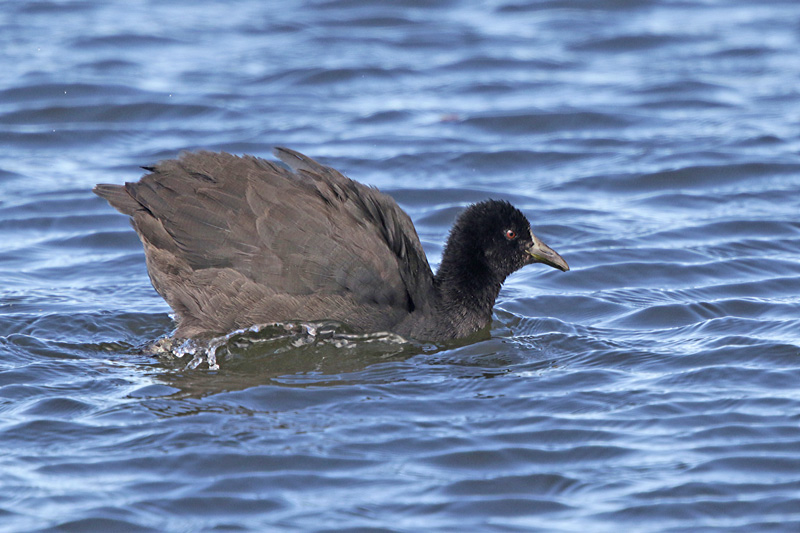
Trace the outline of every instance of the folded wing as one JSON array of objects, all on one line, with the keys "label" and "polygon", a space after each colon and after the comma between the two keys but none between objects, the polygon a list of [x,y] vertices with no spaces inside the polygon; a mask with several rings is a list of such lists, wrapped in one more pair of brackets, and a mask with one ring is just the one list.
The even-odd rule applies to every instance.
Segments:
[{"label": "folded wing", "polygon": [[205,152],[183,154],[179,159],[161,162],[139,181],[122,186],[98,185],[94,191],[123,213],[129,215],[144,244],[151,281],[179,316],[179,336],[194,336],[208,332],[220,333],[258,323],[297,320],[341,320],[358,329],[388,329],[412,312],[429,305],[433,277],[412,222],[393,199],[299,153],[279,147],[275,153],[291,170],[255,157]]}]

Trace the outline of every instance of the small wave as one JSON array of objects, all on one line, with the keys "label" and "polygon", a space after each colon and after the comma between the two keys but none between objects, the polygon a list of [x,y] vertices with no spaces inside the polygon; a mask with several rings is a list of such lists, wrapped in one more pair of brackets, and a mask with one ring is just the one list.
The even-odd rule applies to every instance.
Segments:
[{"label": "small wave", "polygon": [[100,48],[115,47],[166,46],[179,43],[181,41],[169,37],[130,33],[123,33],[121,34],[85,37],[76,38],[72,45],[77,48],[94,49]]},{"label": "small wave", "polygon": [[499,132],[509,134],[525,134],[588,129],[602,130],[609,129],[617,129],[629,126],[631,122],[630,118],[618,115],[588,111],[572,111],[556,112],[530,111],[528,112],[520,112],[498,113],[477,115],[465,120],[465,124],[490,132]]},{"label": "small wave", "polygon": [[[217,106],[194,104],[167,103],[154,101],[120,104],[92,104],[68,106],[62,105],[52,105],[34,109],[14,110],[1,117],[6,124],[19,125],[43,124],[47,125],[109,123],[122,123],[126,124],[146,122],[154,120],[184,119],[200,117],[225,118],[229,112]],[[227,118],[236,118],[229,114]]]},{"label": "small wave", "polygon": [[688,36],[645,34],[630,34],[599,38],[591,38],[573,46],[573,50],[580,51],[609,52],[626,52],[648,50],[664,47],[676,43],[680,39],[681,43],[693,39]]}]

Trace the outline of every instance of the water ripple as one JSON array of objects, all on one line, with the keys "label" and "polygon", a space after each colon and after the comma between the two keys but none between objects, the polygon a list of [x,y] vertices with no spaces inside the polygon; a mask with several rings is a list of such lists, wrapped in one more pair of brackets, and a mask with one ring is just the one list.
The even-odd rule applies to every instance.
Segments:
[{"label": "water ripple", "polygon": [[[797,531],[800,527],[800,394],[800,304],[798,109],[798,3],[528,0],[449,2],[324,0],[277,6],[244,0],[228,5],[136,0],[127,5],[89,1],[10,3],[0,26],[0,215],[0,438],[0,521],[7,530],[191,530],[590,531]],[[213,364],[152,355],[152,344],[173,331],[168,308],[149,284],[139,240],[126,221],[89,192],[94,183],[133,181],[146,165],[188,149],[205,148],[268,156],[274,144],[297,148],[393,195],[413,219],[433,265],[439,261],[449,226],[465,204],[492,197],[510,200],[528,214],[537,233],[570,261],[569,274],[531,266],[508,278],[500,295],[490,333],[443,346],[272,329],[219,339]]]}]

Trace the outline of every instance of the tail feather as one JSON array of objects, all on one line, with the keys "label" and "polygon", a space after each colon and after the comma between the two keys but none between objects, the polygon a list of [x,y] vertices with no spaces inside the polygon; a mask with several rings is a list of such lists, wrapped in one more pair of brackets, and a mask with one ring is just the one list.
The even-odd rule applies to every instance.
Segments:
[{"label": "tail feather", "polygon": [[93,188],[93,192],[106,200],[109,204],[120,212],[126,215],[132,216],[138,211],[143,210],[143,206],[132,197],[127,191],[125,186],[110,184],[98,184]]}]

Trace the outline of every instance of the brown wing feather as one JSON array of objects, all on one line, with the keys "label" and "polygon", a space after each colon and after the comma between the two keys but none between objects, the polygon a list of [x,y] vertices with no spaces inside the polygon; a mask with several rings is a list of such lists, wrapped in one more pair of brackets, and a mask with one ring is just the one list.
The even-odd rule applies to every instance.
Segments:
[{"label": "brown wing feather", "polygon": [[94,190],[120,211],[131,216],[145,247],[151,281],[180,317],[178,335],[192,336],[209,331],[220,332],[261,322],[336,319],[364,329],[390,328],[414,309],[428,306],[427,296],[432,292],[432,274],[411,220],[391,198],[289,149],[276,149],[276,153],[294,172],[261,159],[205,152],[183,154],[180,159],[161,162],[138,182],[119,186],[100,185]]}]

